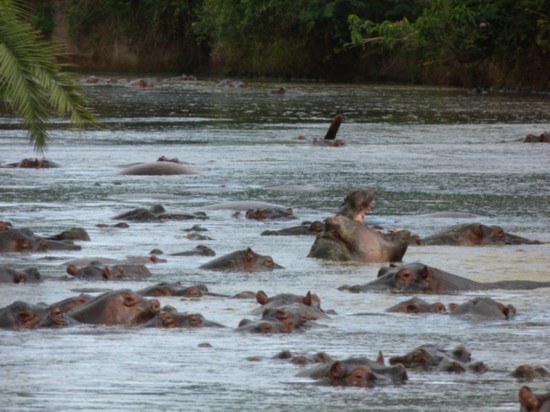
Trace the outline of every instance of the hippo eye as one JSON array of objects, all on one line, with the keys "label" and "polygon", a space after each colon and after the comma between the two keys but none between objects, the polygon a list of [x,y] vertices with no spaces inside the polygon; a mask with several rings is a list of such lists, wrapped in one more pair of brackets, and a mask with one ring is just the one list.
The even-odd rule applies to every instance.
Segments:
[{"label": "hippo eye", "polygon": [[190,317],[189,315],[189,324],[194,327],[197,327],[202,325],[202,321],[200,317],[195,315],[191,315]]},{"label": "hippo eye", "polygon": [[266,257],[264,260],[264,266],[268,267],[272,267],[274,266],[274,262],[272,258],[270,257]]}]

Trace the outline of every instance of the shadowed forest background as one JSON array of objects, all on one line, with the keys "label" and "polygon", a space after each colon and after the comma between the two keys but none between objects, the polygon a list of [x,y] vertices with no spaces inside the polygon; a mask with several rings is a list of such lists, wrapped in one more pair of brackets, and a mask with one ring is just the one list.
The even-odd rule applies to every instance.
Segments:
[{"label": "shadowed forest background", "polygon": [[168,72],[212,76],[227,76],[294,80],[361,81],[379,81],[470,87],[547,91],[550,87],[550,2],[545,0],[266,0],[34,0],[31,4],[35,27],[47,38],[64,44],[71,60],[80,71]]}]

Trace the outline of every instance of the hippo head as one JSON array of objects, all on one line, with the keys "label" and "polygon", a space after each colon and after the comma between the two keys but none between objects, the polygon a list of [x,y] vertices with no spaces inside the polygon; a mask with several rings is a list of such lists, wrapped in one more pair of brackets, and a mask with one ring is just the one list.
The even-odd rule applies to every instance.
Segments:
[{"label": "hippo head", "polygon": [[367,387],[371,386],[373,381],[375,378],[370,368],[364,365],[358,365],[348,370],[341,362],[337,361],[331,365],[328,376],[329,383],[334,386],[344,386]]}]

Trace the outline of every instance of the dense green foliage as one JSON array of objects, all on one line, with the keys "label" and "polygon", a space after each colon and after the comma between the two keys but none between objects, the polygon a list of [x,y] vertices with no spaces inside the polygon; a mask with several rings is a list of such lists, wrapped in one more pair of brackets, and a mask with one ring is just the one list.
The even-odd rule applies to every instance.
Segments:
[{"label": "dense green foliage", "polygon": [[[549,87],[549,76],[546,64],[550,50],[550,1],[544,0],[234,0],[62,0],[73,40],[84,55],[93,56],[88,63],[101,68],[116,67],[108,58],[123,49],[136,55],[136,65],[146,70],[170,67],[176,70],[208,70],[217,74],[249,76],[276,76],[318,78],[345,80],[393,80],[477,86],[522,84],[544,89]],[[162,65],[171,55],[160,52],[167,49],[178,52],[182,57]],[[48,31],[48,20],[43,18],[36,21]],[[34,1],[39,4],[49,4],[52,0]]]},{"label": "dense green foliage", "polygon": [[40,39],[35,31],[29,23],[30,15],[12,0],[0,0],[0,100],[5,100],[23,120],[23,125],[37,152],[43,153],[49,141],[47,126],[50,116],[55,113],[70,116],[71,124],[80,128],[94,123],[94,117],[84,106],[85,100],[79,93],[76,85],[67,74],[61,71],[62,65],[53,60],[61,54],[58,46]]}]

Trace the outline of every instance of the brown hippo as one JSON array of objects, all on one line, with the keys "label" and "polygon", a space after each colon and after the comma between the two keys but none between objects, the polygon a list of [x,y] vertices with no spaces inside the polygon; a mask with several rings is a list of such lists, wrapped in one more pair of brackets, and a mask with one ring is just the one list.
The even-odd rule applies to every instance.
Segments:
[{"label": "brown hippo", "polygon": [[86,294],[82,293],[82,294],[64,299],[55,303],[49,305],[50,308],[59,308],[60,312],[66,313],[79,306],[93,299],[93,296]]},{"label": "brown hippo", "polygon": [[528,364],[524,364],[518,366],[510,375],[515,378],[519,381],[532,381],[536,379],[546,379],[550,378],[550,372],[546,368],[542,367],[534,367]]},{"label": "brown hippo", "polygon": [[293,209],[291,208],[284,209],[278,208],[256,208],[254,209],[247,209],[245,215],[246,219],[257,220],[282,220],[297,219],[293,214]]},{"label": "brown hippo", "polygon": [[512,305],[505,305],[488,297],[477,297],[459,305],[450,305],[450,316],[459,317],[463,319],[479,320],[480,319],[495,319],[508,320],[514,317],[517,313],[516,308]]},{"label": "brown hippo", "polygon": [[282,320],[276,319],[260,320],[256,321],[248,319],[242,319],[238,326],[238,330],[247,332],[264,334],[285,333],[291,333],[296,330],[296,325],[292,319],[286,318]]},{"label": "brown hippo", "polygon": [[132,325],[143,324],[153,318],[160,313],[160,304],[157,299],[148,300],[127,289],[103,293],[102,294],[87,302],[67,312],[69,316],[79,322],[89,324],[120,325]]},{"label": "brown hippo", "polygon": [[309,291],[304,296],[288,293],[284,293],[268,297],[266,293],[260,290],[256,294],[256,300],[261,306],[255,309],[250,313],[255,314],[262,314],[267,309],[280,308],[295,304],[303,305],[305,307],[310,308],[321,313],[324,313],[320,306],[321,302],[319,297]]},{"label": "brown hippo", "polygon": [[518,395],[520,404],[520,412],[550,412],[550,392],[540,395],[534,394],[528,386],[522,386],[519,391]]},{"label": "brown hippo", "polygon": [[171,309],[169,310],[163,310],[155,317],[144,324],[143,327],[179,328],[191,328],[214,327],[225,327],[218,323],[206,320],[202,314],[196,313],[181,313]]},{"label": "brown hippo", "polygon": [[235,271],[255,272],[262,271],[270,271],[274,269],[284,268],[274,262],[271,256],[266,256],[258,254],[249,247],[246,249],[232,252],[220,257],[200,266],[201,269]]},{"label": "brown hippo", "polygon": [[106,265],[95,265],[92,261],[92,264],[80,268],[73,264],[68,265],[66,270],[68,274],[76,278],[88,280],[141,280],[151,277],[152,275],[145,265],[122,264],[118,264],[110,266]]},{"label": "brown hippo", "polygon": [[288,350],[283,350],[271,358],[274,359],[289,360],[291,363],[303,366],[310,364],[332,364],[335,360],[329,355],[325,352],[318,352],[312,355],[304,354],[296,354]]},{"label": "brown hippo", "polygon": [[408,247],[410,232],[402,231],[391,234],[383,234],[364,224],[341,215],[328,217],[325,222],[325,231],[317,236],[315,241],[310,250],[308,257],[327,260],[347,262],[348,261],[365,263],[378,262],[396,262],[401,261]]},{"label": "brown hippo", "polygon": [[0,265],[0,283],[35,283],[41,281],[41,277],[38,269],[33,267],[22,270],[16,270],[7,265]]},{"label": "brown hippo", "polygon": [[262,232],[261,235],[266,236],[277,236],[300,235],[316,235],[324,231],[325,226],[323,222],[319,221],[314,221],[312,222],[308,221],[304,221],[301,225],[297,226],[293,226],[288,228],[284,228],[279,230],[267,230]]},{"label": "brown hippo", "polygon": [[395,364],[392,366],[386,366],[380,361],[373,361],[365,357],[352,357],[339,361],[338,360],[326,365],[322,365],[300,372],[297,376],[308,377],[316,380],[318,384],[334,386],[342,386],[371,387],[380,384],[390,383],[397,384],[404,383],[408,378],[406,367],[401,364]]},{"label": "brown hippo", "polygon": [[468,370],[479,373],[486,372],[486,366],[481,362],[471,363],[471,354],[465,347],[461,345],[452,350],[447,350],[435,345],[423,345],[402,356],[394,356],[389,359],[390,365],[402,364],[408,369],[428,371],[441,371],[453,373],[462,373]]},{"label": "brown hippo", "polygon": [[524,142],[529,143],[550,143],[550,133],[546,132],[539,135],[529,134],[525,137]]},{"label": "brown hippo", "polygon": [[85,229],[77,227],[74,227],[63,231],[58,234],[56,234],[46,238],[50,240],[63,241],[77,241],[75,240],[84,241],[90,241],[89,235]]},{"label": "brown hippo", "polygon": [[431,304],[417,297],[412,298],[401,302],[385,310],[388,312],[403,313],[445,313],[446,309],[444,304],[440,302],[436,302]]},{"label": "brown hippo", "polygon": [[140,163],[123,168],[119,173],[122,175],[185,175],[198,174],[197,170],[189,166],[177,162],[162,160],[158,160],[154,162]]},{"label": "brown hippo", "polygon": [[60,308],[55,306],[50,306],[42,304],[33,305],[23,301],[16,301],[10,305],[0,309],[0,328],[9,329],[33,329],[41,327],[54,327],[65,326],[76,323],[72,319],[66,318]]},{"label": "brown hippo", "polygon": [[55,162],[46,159],[30,158],[26,158],[16,163],[11,163],[2,167],[16,168],[14,167],[21,168],[30,168],[34,169],[51,168],[56,168],[61,166]]},{"label": "brown hippo", "polygon": [[208,218],[204,212],[186,213],[167,213],[163,206],[160,204],[156,204],[149,209],[139,208],[116,215],[113,219],[120,220],[125,220],[139,222],[159,222],[167,220],[182,220],[199,219],[203,220]]},{"label": "brown hippo", "polygon": [[181,285],[179,282],[171,283],[162,282],[152,286],[147,287],[137,291],[136,294],[143,296],[151,296],[155,297],[164,296],[180,296],[192,298],[197,298],[208,292],[208,288],[204,284],[200,284],[186,287]]},{"label": "brown hippo", "polygon": [[435,234],[424,238],[417,238],[410,244],[425,245],[439,245],[462,246],[494,245],[515,244],[513,245],[524,244],[542,244],[539,241],[527,239],[505,232],[503,228],[499,226],[488,226],[477,223],[467,223],[454,225]]},{"label": "brown hippo", "polygon": [[504,281],[482,283],[473,281],[418,262],[397,266],[382,267],[379,271],[377,279],[365,284],[352,286],[344,285],[338,288],[340,290],[345,290],[356,293],[361,292],[377,292],[384,291],[410,293],[449,293],[461,291],[501,289],[534,289],[544,287],[550,287],[550,282],[539,282],[526,280]]},{"label": "brown hippo", "polygon": [[27,252],[42,252],[50,250],[80,250],[81,246],[75,244],[70,241],[63,241],[51,240],[34,234],[33,231],[28,228],[15,228],[10,222],[0,222],[0,253]]}]

